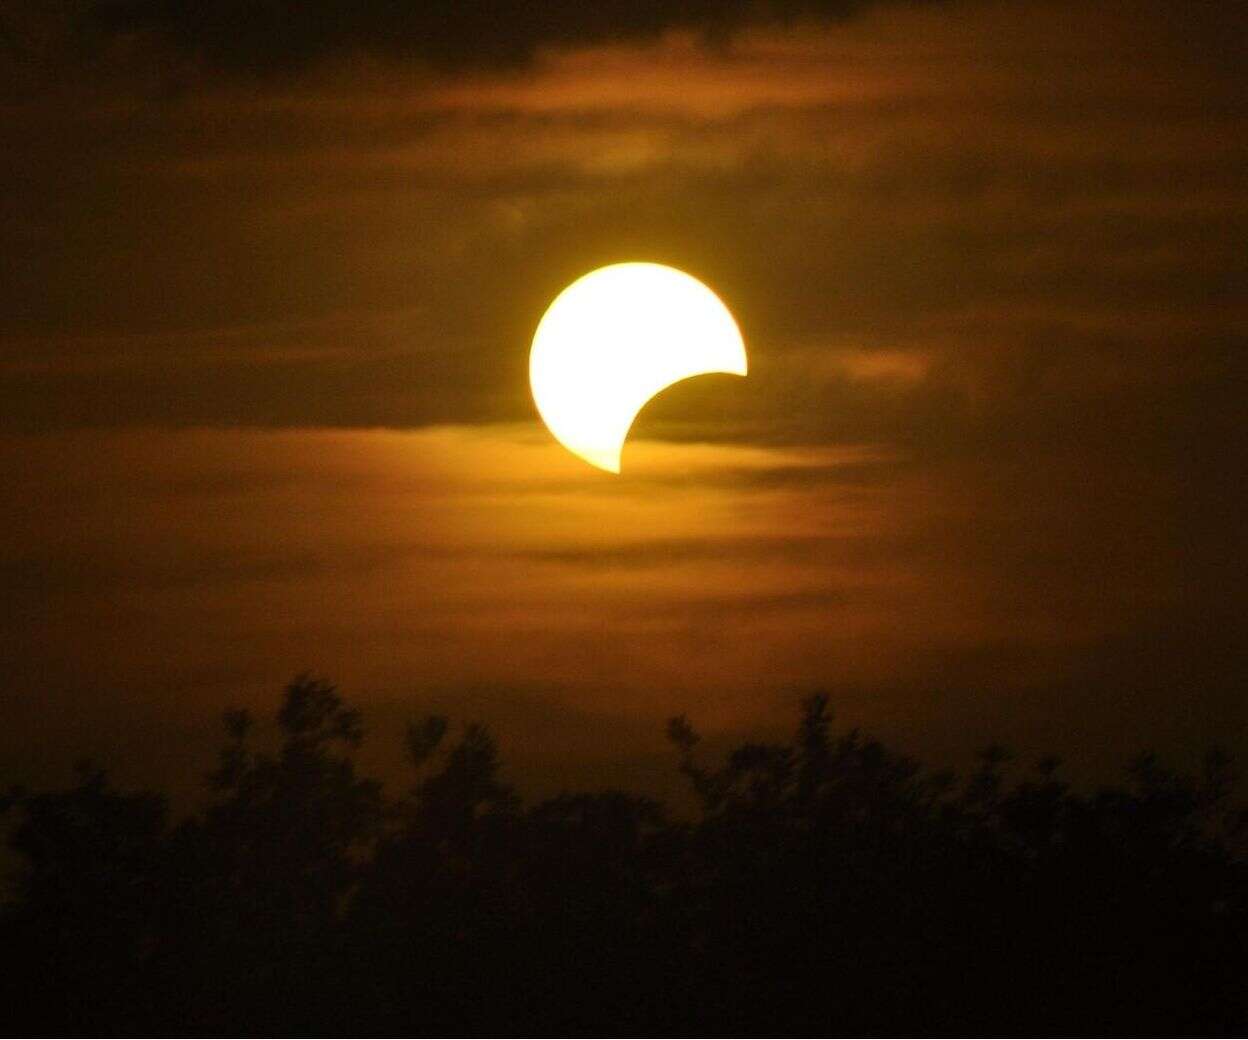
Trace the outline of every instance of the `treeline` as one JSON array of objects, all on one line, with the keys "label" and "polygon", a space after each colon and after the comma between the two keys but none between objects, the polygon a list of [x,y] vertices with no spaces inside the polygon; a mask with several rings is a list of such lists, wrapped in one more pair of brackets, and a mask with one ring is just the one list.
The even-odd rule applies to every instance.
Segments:
[{"label": "treeline", "polygon": [[1178,776],[1147,756],[1134,763],[1125,784],[1083,794],[1066,786],[1053,759],[1016,771],[992,748],[968,777],[932,772],[855,732],[833,734],[825,698],[809,699],[791,743],[740,745],[719,765],[702,760],[695,731],[683,718],[669,724],[675,764],[696,794],[698,813],[678,819],[657,802],[618,790],[565,794],[527,807],[501,777],[497,748],[485,729],[428,717],[407,730],[412,787],[396,798],[356,769],[363,722],[332,686],[303,677],[288,686],[277,717],[282,743],[272,754],[255,749],[248,715],[226,715],[226,739],[201,812],[174,822],[161,794],[115,790],[101,771],[86,766],[67,790],[8,792],[3,805],[9,843],[19,865],[0,924],[4,1005],[36,1033],[555,1034],[840,1034],[1233,1033],[1248,1026],[1248,818],[1232,809],[1229,762],[1212,754],[1201,776]]}]

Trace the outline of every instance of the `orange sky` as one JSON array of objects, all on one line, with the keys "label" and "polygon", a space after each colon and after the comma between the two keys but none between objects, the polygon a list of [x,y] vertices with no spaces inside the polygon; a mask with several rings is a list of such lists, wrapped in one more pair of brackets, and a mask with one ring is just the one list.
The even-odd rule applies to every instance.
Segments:
[{"label": "orange sky", "polygon": [[[289,676],[306,668],[340,681],[392,737],[400,720],[430,706],[491,721],[509,754],[536,777],[634,776],[652,769],[666,715],[684,711],[712,731],[777,726],[803,691],[826,686],[843,717],[944,757],[996,737],[1102,769],[1149,743],[1189,752],[1214,739],[1245,744],[1244,658],[1233,637],[1244,607],[1243,521],[1229,503],[1248,457],[1243,429],[1248,158],[1244,66],[1216,16],[1160,0],[1089,5],[951,2],[877,5],[849,20],[731,28],[710,42],[681,24],[652,35],[545,40],[521,63],[425,62],[361,42],[270,70],[246,70],[159,32],[100,36],[89,61],[75,59],[65,28],[91,3],[18,7],[0,61],[0,196],[0,476],[9,492],[0,520],[0,570],[11,593],[0,626],[9,690],[0,700],[0,763],[56,775],[84,751],[184,783],[203,772],[219,711],[238,702],[263,710]],[[671,389],[643,412],[620,479],[590,470],[557,447],[535,421],[525,381],[529,337],[547,302],[570,279],[599,264],[628,258],[669,262],[707,280],[737,314],[751,358],[748,380],[708,377]]]}]

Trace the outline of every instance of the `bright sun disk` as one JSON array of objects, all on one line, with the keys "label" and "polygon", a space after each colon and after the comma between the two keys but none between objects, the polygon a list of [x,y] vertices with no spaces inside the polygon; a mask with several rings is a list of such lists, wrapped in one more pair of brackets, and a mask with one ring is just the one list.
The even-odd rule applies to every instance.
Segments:
[{"label": "bright sun disk", "polygon": [[747,360],[741,333],[726,306],[708,287],[688,274],[664,265],[633,262],[601,267],[570,284],[551,304],[536,329],[530,357],[530,380],[535,403],[550,432],[568,449],[596,467],[619,474],[622,448],[635,418],[647,402],[666,387],[691,376],[714,373],[747,374]]}]

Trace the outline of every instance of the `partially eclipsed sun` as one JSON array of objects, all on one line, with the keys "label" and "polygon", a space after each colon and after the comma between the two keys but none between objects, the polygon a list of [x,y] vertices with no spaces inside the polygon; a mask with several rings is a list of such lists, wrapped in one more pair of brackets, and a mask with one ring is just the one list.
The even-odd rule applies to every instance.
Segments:
[{"label": "partially eclipsed sun", "polygon": [[538,325],[530,354],[530,382],[537,409],[553,435],[570,451],[599,468],[619,474],[622,448],[634,419],[647,402],[666,387],[691,376],[714,373],[747,375],[747,359],[741,334],[729,310],[710,289],[693,277],[671,267],[650,263],[621,263],[597,269],[572,283],[557,296]]}]

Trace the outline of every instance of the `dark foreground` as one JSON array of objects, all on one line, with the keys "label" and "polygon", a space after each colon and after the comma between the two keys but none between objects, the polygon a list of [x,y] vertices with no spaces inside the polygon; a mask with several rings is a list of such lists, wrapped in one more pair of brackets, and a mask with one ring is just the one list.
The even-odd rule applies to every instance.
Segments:
[{"label": "dark foreground", "polygon": [[1201,777],[1176,777],[1146,757],[1133,765],[1127,786],[1082,795],[1066,788],[1051,761],[1007,783],[1001,753],[989,751],[969,778],[932,774],[857,734],[830,735],[824,700],[810,700],[792,744],[740,746],[721,767],[701,763],[690,726],[675,719],[670,736],[701,809],[692,820],[674,820],[657,804],[621,791],[569,794],[526,808],[500,780],[494,744],[479,726],[450,737],[441,718],[412,725],[407,742],[416,777],[408,795],[395,801],[353,767],[362,723],[331,687],[301,679],[289,686],[279,716],[284,745],[273,755],[252,750],[247,716],[233,713],[205,811],[172,823],[159,794],[118,792],[90,768],[67,791],[10,792],[5,819],[22,868],[0,929],[4,1007],[46,1033],[385,1033],[454,1035],[471,1032],[918,1033],[1231,1033],[1248,1027],[1248,868],[1242,855],[1246,818],[1228,808],[1228,764],[1213,755]]}]

